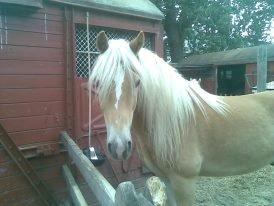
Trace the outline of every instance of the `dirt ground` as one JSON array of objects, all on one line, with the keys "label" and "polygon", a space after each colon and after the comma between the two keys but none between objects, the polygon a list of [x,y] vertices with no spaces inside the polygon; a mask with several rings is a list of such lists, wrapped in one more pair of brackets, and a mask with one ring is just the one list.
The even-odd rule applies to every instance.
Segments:
[{"label": "dirt ground", "polygon": [[214,178],[202,177],[197,184],[196,197],[196,206],[274,206],[274,166],[268,166],[260,170],[249,174],[239,176],[220,178]]}]

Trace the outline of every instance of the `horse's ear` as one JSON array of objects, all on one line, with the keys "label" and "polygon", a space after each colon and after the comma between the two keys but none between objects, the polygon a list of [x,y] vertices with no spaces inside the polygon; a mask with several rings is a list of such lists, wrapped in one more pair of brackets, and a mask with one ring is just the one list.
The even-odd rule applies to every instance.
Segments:
[{"label": "horse's ear", "polygon": [[103,53],[107,50],[109,46],[108,43],[108,39],[104,31],[100,31],[98,35],[97,34],[96,42],[96,46],[98,50],[102,53]]},{"label": "horse's ear", "polygon": [[137,54],[142,47],[143,47],[145,39],[145,36],[143,31],[140,31],[137,37],[131,41],[129,45],[131,49],[133,52],[133,53]]}]

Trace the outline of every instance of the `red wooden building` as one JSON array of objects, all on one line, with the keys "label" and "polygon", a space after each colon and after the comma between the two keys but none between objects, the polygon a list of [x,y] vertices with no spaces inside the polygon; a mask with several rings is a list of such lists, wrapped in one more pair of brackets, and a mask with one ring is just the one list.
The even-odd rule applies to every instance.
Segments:
[{"label": "red wooden building", "polygon": [[[88,60],[92,64],[98,54],[95,47],[95,36],[101,30],[105,30],[109,38],[123,38],[132,39],[141,29],[146,35],[146,46],[161,55],[163,51],[162,38],[163,32],[161,22],[163,15],[149,0],[111,0],[107,1],[89,0],[0,0],[0,121],[16,144],[28,159],[37,172],[45,182],[52,194],[60,201],[68,198],[64,180],[61,173],[61,166],[68,161],[66,152],[62,149],[59,137],[61,131],[66,130],[82,148],[87,146],[88,120],[88,101],[86,85],[88,74]],[[0,205],[42,205],[41,201],[29,183],[1,146],[0,151]],[[113,161],[109,159],[98,168],[103,174],[114,186],[125,180],[132,180],[137,189],[142,187],[146,176],[142,171],[142,166],[135,153],[130,160],[122,162]],[[105,141],[106,132],[102,116],[95,102],[92,108],[92,125],[94,136],[91,143],[106,154]],[[89,204],[95,204],[96,201],[82,178],[76,171],[77,180]]]}]

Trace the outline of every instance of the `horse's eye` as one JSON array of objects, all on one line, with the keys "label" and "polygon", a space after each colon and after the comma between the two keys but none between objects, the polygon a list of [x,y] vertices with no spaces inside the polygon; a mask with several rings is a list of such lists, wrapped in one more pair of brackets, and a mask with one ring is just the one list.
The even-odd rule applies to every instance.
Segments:
[{"label": "horse's eye", "polygon": [[135,87],[138,87],[140,84],[140,79],[138,79],[135,84]]}]

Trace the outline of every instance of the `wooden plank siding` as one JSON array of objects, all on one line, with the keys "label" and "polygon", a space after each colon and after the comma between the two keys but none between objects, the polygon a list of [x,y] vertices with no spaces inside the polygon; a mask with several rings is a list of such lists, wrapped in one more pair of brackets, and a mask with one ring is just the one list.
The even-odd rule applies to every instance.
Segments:
[{"label": "wooden plank siding", "polygon": [[0,110],[0,119],[11,118],[21,117],[36,116],[43,115],[60,114],[64,114],[64,110],[65,110],[63,101],[56,101],[54,102],[40,102],[20,103],[15,104],[17,103],[2,104]]},{"label": "wooden plank siding", "polygon": [[[41,13],[41,17],[40,19],[36,18],[32,18],[28,16],[24,17],[25,16],[18,16],[17,14],[11,15],[13,16],[8,15],[6,16],[7,22],[6,27],[2,27],[2,29],[14,30],[19,31],[24,31],[42,33],[44,36],[46,41],[46,35],[49,34],[63,34],[64,29],[63,28],[62,20],[58,21],[53,20],[45,19],[45,15]],[[5,43],[5,37],[3,40],[4,40]]]},{"label": "wooden plank siding", "polygon": [[43,33],[38,32],[24,31],[7,29],[2,33],[7,33],[7,41],[8,45],[13,45],[31,47],[56,48],[61,49],[63,48],[63,34],[51,34],[49,33],[46,35]]},{"label": "wooden plank siding", "polygon": [[0,60],[15,60],[42,61],[63,61],[63,50],[61,49],[52,48],[36,47],[23,46],[11,45],[3,45],[3,50],[0,54]]},{"label": "wooden plank siding", "polygon": [[[28,7],[10,6],[1,3],[2,18],[3,22],[0,28],[2,36],[2,45],[0,45],[0,122],[6,129],[12,138],[18,146],[30,145],[36,143],[56,142],[59,141],[59,132],[65,130],[65,118],[66,114],[65,103],[66,77],[65,63],[64,24],[64,9],[56,5],[52,5],[47,3],[44,9],[33,9]],[[0,147],[0,205],[34,205],[36,206],[43,205],[28,182],[17,167],[4,150]],[[67,162],[67,155],[61,154],[48,157],[31,159],[30,162],[36,171],[46,183],[49,189],[59,200],[67,198],[67,194],[64,181],[60,170],[61,166]]]},{"label": "wooden plank siding", "polygon": [[65,84],[65,77],[62,75],[0,75],[0,89],[16,89],[16,88],[20,89],[25,88],[23,89],[36,88],[63,88]]},{"label": "wooden plank siding", "polygon": [[14,132],[26,131],[38,129],[43,129],[59,127],[64,127],[64,116],[56,115],[45,115],[43,116],[35,116],[25,117],[15,118],[11,118],[0,120],[0,122],[6,129],[9,133]]},{"label": "wooden plank siding", "polygon": [[0,75],[64,75],[65,71],[64,62],[60,62],[40,61],[36,61],[30,60],[32,61],[20,60],[1,60]]},{"label": "wooden plank siding", "polygon": [[63,88],[35,88],[33,89],[0,89],[0,104],[17,103],[21,103],[40,102],[47,102],[60,101],[64,101],[65,89]]},{"label": "wooden plank siding", "polygon": [[21,145],[27,144],[27,145],[35,143],[47,142],[51,142],[56,141],[56,136],[58,136],[60,132],[61,131],[65,129],[64,127],[57,127],[53,128],[39,129],[26,131],[14,132],[10,133],[11,138],[15,141],[16,144]]}]

